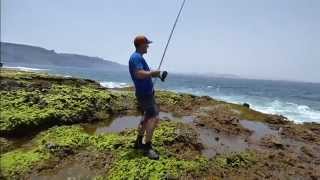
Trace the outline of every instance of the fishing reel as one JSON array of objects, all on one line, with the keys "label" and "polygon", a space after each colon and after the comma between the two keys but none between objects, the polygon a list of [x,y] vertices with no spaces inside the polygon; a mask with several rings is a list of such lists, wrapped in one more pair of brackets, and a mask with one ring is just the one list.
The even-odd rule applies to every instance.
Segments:
[{"label": "fishing reel", "polygon": [[168,72],[166,71],[161,71],[159,77],[160,78],[162,82],[164,82],[168,74]]}]

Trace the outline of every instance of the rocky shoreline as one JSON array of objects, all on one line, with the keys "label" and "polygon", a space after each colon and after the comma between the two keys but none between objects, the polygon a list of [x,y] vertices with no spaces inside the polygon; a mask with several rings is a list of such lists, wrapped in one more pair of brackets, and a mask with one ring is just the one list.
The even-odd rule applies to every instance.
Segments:
[{"label": "rocky shoreline", "polygon": [[[66,179],[70,177],[78,179],[125,179],[129,178],[140,179],[280,179],[320,179],[320,125],[316,123],[295,124],[282,116],[266,114],[252,110],[246,106],[219,101],[206,96],[196,96],[189,94],[177,93],[166,91],[157,91],[156,96],[161,112],[161,122],[155,133],[154,146],[161,156],[159,161],[150,160],[132,148],[136,132],[134,119],[139,119],[139,113],[133,92],[131,88],[117,89],[106,89],[93,80],[54,76],[43,73],[26,72],[6,69],[1,69],[1,81],[0,85],[1,105],[0,137],[1,153],[1,171],[0,178],[9,179]],[[109,131],[112,125],[119,127],[114,131]]]}]

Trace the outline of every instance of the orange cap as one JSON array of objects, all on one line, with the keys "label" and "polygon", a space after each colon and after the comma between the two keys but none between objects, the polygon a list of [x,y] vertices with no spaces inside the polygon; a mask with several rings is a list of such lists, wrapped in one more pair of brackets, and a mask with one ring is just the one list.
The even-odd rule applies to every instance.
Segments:
[{"label": "orange cap", "polygon": [[134,40],[134,44],[136,48],[137,47],[142,44],[149,44],[153,42],[151,41],[146,37],[142,35],[138,35],[140,36],[136,36]]}]

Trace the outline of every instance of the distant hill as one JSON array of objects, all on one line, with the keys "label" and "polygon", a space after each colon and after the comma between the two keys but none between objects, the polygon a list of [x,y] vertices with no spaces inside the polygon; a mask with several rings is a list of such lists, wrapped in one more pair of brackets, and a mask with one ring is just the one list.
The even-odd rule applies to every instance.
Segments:
[{"label": "distant hill", "polygon": [[114,62],[97,57],[91,57],[82,55],[62,53],[57,53],[53,50],[49,50],[41,47],[37,47],[28,45],[17,44],[4,42],[1,42],[1,63],[6,66],[7,65],[22,65],[53,66],[70,67],[89,68],[102,69],[123,70],[127,70],[127,66]]}]

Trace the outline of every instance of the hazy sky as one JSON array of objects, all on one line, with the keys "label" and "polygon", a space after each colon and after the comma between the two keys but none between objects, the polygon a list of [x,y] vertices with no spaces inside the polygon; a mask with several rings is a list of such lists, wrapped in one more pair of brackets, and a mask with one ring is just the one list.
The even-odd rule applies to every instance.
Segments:
[{"label": "hazy sky", "polygon": [[[178,72],[190,72],[236,74],[245,77],[296,80],[320,82],[320,0],[188,0],[166,56],[163,69]],[[132,42],[135,35],[144,34],[154,41],[146,58],[153,68],[157,67],[172,25],[182,0],[93,0],[89,1],[69,0],[1,0],[1,35],[2,41],[40,46],[60,52],[75,53],[93,56],[97,56],[124,64],[127,64],[129,56],[134,50]]]}]

